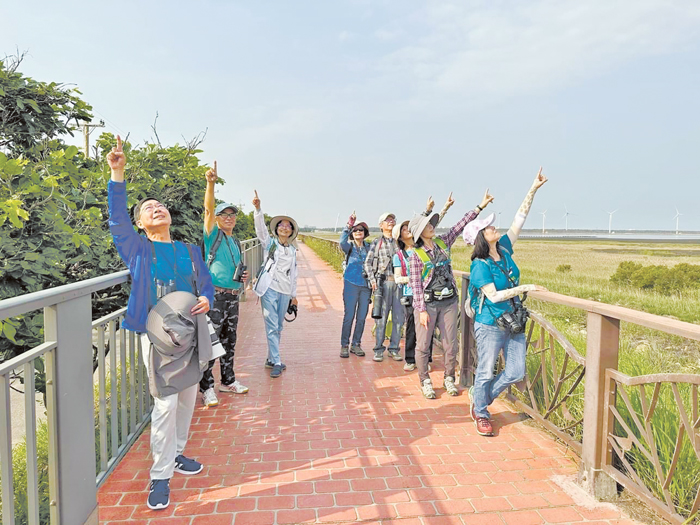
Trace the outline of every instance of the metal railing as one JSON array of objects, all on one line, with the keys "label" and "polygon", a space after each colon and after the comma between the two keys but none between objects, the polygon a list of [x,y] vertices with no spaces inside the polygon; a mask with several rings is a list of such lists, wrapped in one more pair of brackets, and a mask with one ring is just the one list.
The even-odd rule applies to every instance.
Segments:
[{"label": "metal railing", "polygon": [[[510,387],[507,396],[517,407],[551,431],[581,456],[580,483],[593,495],[600,499],[610,499],[617,496],[617,482],[634,494],[665,518],[681,524],[700,510],[700,482],[687,488],[693,495],[693,505],[682,509],[669,492],[684,446],[689,446],[691,452],[684,455],[686,462],[694,461],[700,473],[700,412],[698,408],[698,389],[700,374],[659,374],[631,377],[619,372],[620,323],[625,322],[700,342],[700,326],[622,307],[567,296],[550,292],[530,292],[530,298],[587,312],[585,358],[580,355],[569,341],[552,325],[541,316],[533,313],[526,329],[528,372],[520,390]],[[463,384],[471,385],[477,360],[473,334],[473,321],[462,312]],[[662,460],[659,453],[662,448],[660,433],[676,435],[673,451]],[[666,383],[670,398],[661,413],[658,402]],[[462,296],[466,297],[469,276],[462,273]],[[644,385],[651,385],[653,391],[649,400]],[[573,403],[573,397],[583,398],[583,403]],[[635,388],[634,397],[626,391]]]},{"label": "metal railing", "polygon": [[[682,523],[700,510],[700,482],[686,489],[692,494],[692,505],[682,509],[669,490],[682,462],[694,462],[700,474],[700,403],[698,399],[699,374],[661,374],[633,377],[618,372],[620,341],[620,322],[626,322],[695,341],[700,341],[700,326],[626,308],[549,292],[531,292],[529,296],[539,301],[557,304],[586,312],[586,349],[584,358],[556,327],[541,315],[533,312],[526,328],[527,354],[527,373],[524,381],[508,390],[507,397],[516,407],[544,426],[581,456],[579,482],[593,495],[600,499],[610,499],[617,495],[617,482],[640,498],[658,513],[673,522]],[[460,384],[465,387],[472,386],[477,363],[477,356],[472,320],[460,306],[460,349],[459,358]],[[332,265],[338,269],[343,257],[335,240],[303,235],[302,239]],[[461,281],[461,298],[467,297],[469,273],[454,271],[456,278]],[[675,435],[671,448],[661,457],[661,437]],[[665,396],[666,402],[662,410],[660,400]]]},{"label": "metal railing", "polygon": [[[0,321],[43,309],[45,342],[0,365],[0,476],[3,525],[15,525],[12,430],[11,380],[19,371],[23,374],[25,415],[27,500],[25,511],[29,525],[40,524],[40,469],[37,458],[37,419],[35,385],[35,369],[39,360],[46,373],[46,422],[48,429],[48,519],[51,525],[97,523],[97,489],[115,468],[150,420],[151,402],[147,378],[141,357],[140,338],[134,333],[121,328],[125,307],[92,322],[91,293],[127,283],[130,272],[123,271],[105,276],[0,301]],[[242,241],[244,262],[253,276],[264,259],[258,239]],[[93,363],[93,346],[96,356],[96,370]]]}]

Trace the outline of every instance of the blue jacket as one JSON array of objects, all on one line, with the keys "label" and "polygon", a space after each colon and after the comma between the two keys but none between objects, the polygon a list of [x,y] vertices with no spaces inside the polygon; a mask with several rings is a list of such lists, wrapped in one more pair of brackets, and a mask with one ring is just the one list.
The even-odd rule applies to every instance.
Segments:
[{"label": "blue jacket", "polygon": [[[343,251],[348,262],[344,272],[344,279],[353,284],[360,286],[368,286],[367,280],[362,276],[364,264],[370,246],[368,242],[364,241],[361,248],[358,248],[354,241],[349,240],[350,234],[350,230],[346,225],[340,234],[340,248]],[[351,252],[348,260],[347,258],[348,252]]]},{"label": "blue jacket", "polygon": [[[146,333],[146,322],[149,311],[149,296],[151,281],[152,252],[149,239],[135,232],[127,207],[126,182],[115,182],[110,180],[108,186],[109,227],[118,252],[131,273],[132,285],[127,307],[126,315],[122,325],[126,329],[139,333]],[[196,268],[196,282],[199,295],[207,297],[211,307],[214,299],[214,290],[210,274],[202,258],[200,248],[193,245],[187,245],[194,264]]]}]

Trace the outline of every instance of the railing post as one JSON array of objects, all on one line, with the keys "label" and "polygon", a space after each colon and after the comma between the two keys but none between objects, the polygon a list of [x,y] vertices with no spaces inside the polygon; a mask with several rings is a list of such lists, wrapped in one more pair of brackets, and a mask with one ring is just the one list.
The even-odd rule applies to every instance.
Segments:
[{"label": "railing post", "polygon": [[97,492],[95,480],[96,470],[92,359],[92,319],[91,298],[89,294],[68,300],[44,309],[45,340],[57,342],[57,349],[53,352],[52,375],[53,388],[52,403],[54,428],[50,430],[55,439],[56,457],[52,458],[56,472],[57,492],[60,496],[58,513],[61,524],[97,523]]},{"label": "railing post", "polygon": [[469,279],[466,275],[462,275],[461,283],[460,310],[460,323],[461,331],[459,361],[460,365],[460,385],[463,387],[469,387],[473,386],[476,359],[471,350],[473,346],[472,335],[472,320],[466,313],[464,302],[466,300],[469,283]]},{"label": "railing post", "polygon": [[[602,466],[611,462],[611,452],[604,432],[604,428],[612,428],[611,414],[605,410],[606,390],[607,386],[605,374],[607,368],[617,369],[618,363],[620,320],[589,311],[587,321],[587,338],[584,417],[583,424],[582,460],[579,476],[579,482],[592,495],[599,499],[611,499],[618,493],[615,481],[602,471]],[[613,396],[610,401],[614,402]]]}]

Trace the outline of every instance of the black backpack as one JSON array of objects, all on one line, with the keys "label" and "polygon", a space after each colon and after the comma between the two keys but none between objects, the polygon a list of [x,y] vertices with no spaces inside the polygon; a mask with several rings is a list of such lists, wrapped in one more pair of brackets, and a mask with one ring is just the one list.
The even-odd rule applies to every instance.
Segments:
[{"label": "black backpack", "polygon": [[[200,245],[203,261],[204,259],[208,270],[216,257],[218,250],[224,239],[224,234],[219,228],[218,231],[217,236],[209,252],[209,256],[207,258],[205,246],[203,239]],[[241,258],[243,257],[243,253],[241,245],[239,241],[236,237],[232,235],[233,240],[235,244],[239,251]],[[232,255],[232,261],[233,259],[233,253]]]}]

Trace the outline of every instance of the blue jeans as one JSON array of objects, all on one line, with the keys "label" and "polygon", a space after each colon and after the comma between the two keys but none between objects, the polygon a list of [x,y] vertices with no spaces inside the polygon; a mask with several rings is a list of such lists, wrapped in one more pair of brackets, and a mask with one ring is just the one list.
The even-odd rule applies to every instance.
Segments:
[{"label": "blue jeans", "polygon": [[382,291],[383,295],[382,302],[382,318],[376,320],[375,344],[374,351],[378,353],[383,353],[385,349],[384,344],[386,323],[390,312],[392,316],[392,330],[389,348],[389,352],[399,352],[399,347],[402,327],[404,323],[405,307],[401,305],[398,287],[394,281],[384,281]]},{"label": "blue jeans", "polygon": [[350,337],[352,330],[353,319],[355,319],[355,329],[352,338],[352,345],[359,345],[361,340],[369,307],[369,303],[371,294],[369,286],[358,286],[344,279],[343,299],[344,305],[344,314],[341,335],[341,346],[348,346],[350,341]]},{"label": "blue jeans", "polygon": [[[525,374],[526,338],[524,333],[514,334],[495,325],[490,325],[474,322],[478,360],[478,364],[473,388],[474,408],[477,417],[489,418],[488,406],[511,384],[521,381]],[[503,349],[505,360],[505,368],[495,378],[493,373],[495,364],[501,349]]]},{"label": "blue jeans", "polygon": [[269,288],[261,298],[262,309],[265,323],[266,333],[268,344],[268,361],[274,364],[281,364],[281,359],[279,349],[281,333],[283,328],[284,319],[291,297],[290,295],[282,294],[270,288]]}]

